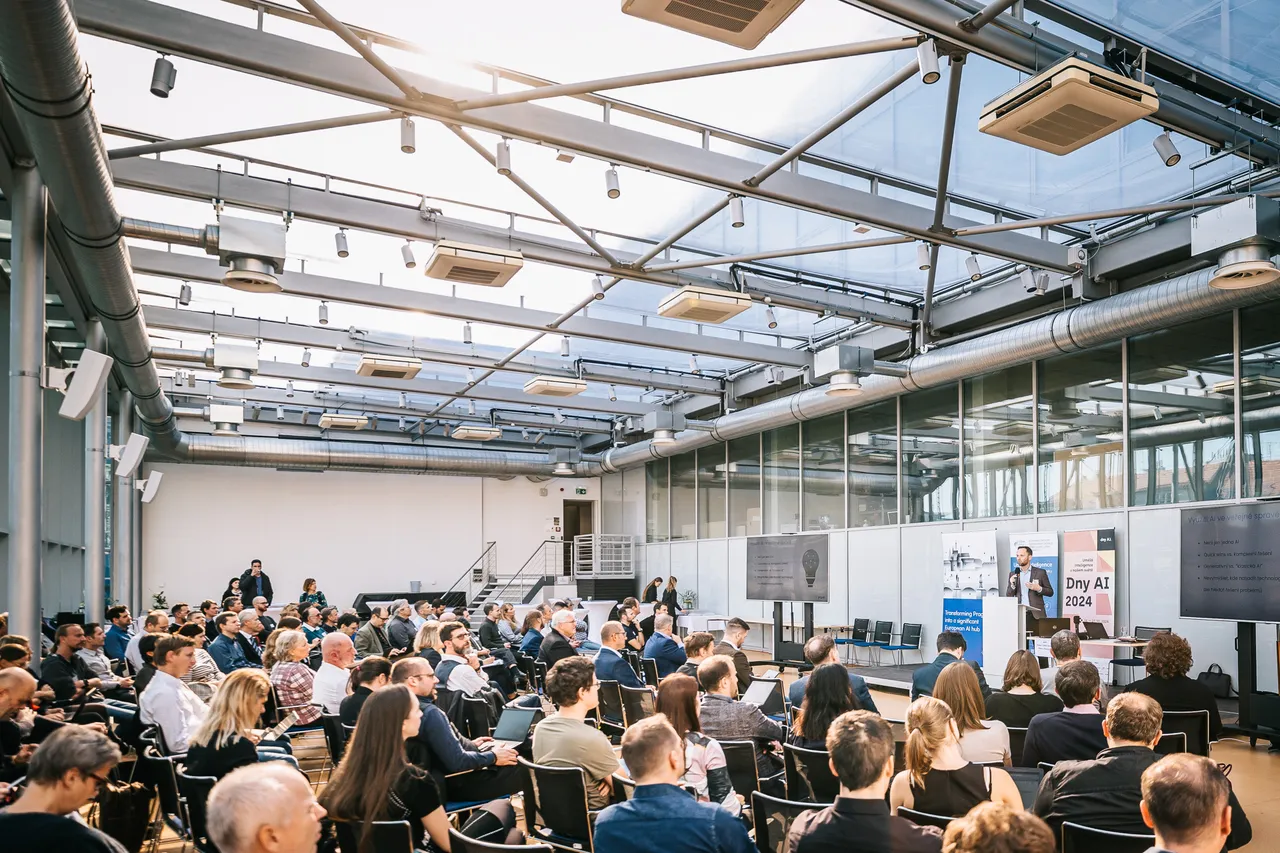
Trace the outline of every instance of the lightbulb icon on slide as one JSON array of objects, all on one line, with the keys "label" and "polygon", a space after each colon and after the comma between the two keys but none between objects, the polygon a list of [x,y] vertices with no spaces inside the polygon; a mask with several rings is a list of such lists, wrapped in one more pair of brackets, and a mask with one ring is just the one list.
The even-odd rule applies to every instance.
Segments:
[{"label": "lightbulb icon on slide", "polygon": [[802,565],[804,572],[807,586],[811,588],[814,586],[820,564],[820,556],[816,550],[810,549],[805,551],[802,557]]}]

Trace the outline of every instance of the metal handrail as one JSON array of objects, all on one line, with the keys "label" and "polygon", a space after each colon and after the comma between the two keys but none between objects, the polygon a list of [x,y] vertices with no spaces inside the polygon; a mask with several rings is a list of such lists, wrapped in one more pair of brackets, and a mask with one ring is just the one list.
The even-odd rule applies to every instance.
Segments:
[{"label": "metal handrail", "polygon": [[497,590],[491,595],[494,600],[504,600],[504,593],[517,581],[522,579],[531,566],[535,565],[535,560],[541,558],[540,571],[536,574],[531,574],[529,583],[521,582],[518,586],[522,591],[521,600],[524,596],[523,590],[527,587],[531,588],[540,580],[548,576],[547,567],[548,546],[554,546],[554,553],[557,559],[562,559],[563,540],[544,540],[539,545],[516,573],[507,582],[502,588]]},{"label": "metal handrail", "polygon": [[492,566],[496,564],[493,556],[496,546],[496,541],[487,542],[485,548],[480,555],[451,586],[443,595],[447,596],[451,593],[459,590],[459,585],[465,583],[465,600],[468,605],[471,601],[473,596],[473,584],[478,581],[482,583],[488,577],[493,575]]}]

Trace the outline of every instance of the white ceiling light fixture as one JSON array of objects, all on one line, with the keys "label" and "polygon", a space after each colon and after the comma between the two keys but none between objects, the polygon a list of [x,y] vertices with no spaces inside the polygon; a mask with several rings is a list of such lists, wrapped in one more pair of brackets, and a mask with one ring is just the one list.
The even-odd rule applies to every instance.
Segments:
[{"label": "white ceiling light fixture", "polygon": [[854,233],[864,234],[868,233],[872,230],[869,226],[855,221],[850,224]]},{"label": "white ceiling light fixture", "polygon": [[344,229],[340,228],[335,234],[335,244],[337,256],[344,259],[350,256],[347,237]]},{"label": "white ceiling light fixture", "polygon": [[597,275],[592,278],[592,289],[593,299],[598,301],[604,299],[605,295],[603,276]]},{"label": "white ceiling light fixture", "polygon": [[407,396],[405,392],[399,392],[398,399],[398,407],[403,409],[407,408],[408,404]]},{"label": "white ceiling light fixture", "polygon": [[922,271],[926,271],[931,268],[930,247],[929,243],[920,242],[916,244],[918,268]]},{"label": "white ceiling light fixture", "polygon": [[1153,417],[1156,421],[1162,420],[1163,414],[1160,406],[1155,406],[1152,413]]},{"label": "white ceiling light fixture", "polygon": [[176,66],[162,53],[155,61],[153,68],[153,73],[150,86],[150,92],[155,96],[163,99],[167,99],[176,82]]},{"label": "white ceiling light fixture", "polygon": [[337,430],[356,431],[366,429],[369,424],[369,417],[362,415],[348,415],[324,412],[320,417],[318,427],[323,430],[332,429]]},{"label": "white ceiling light fixture", "polygon": [[401,138],[400,149],[404,154],[414,154],[416,151],[416,139],[415,126],[411,117],[406,116],[402,118],[400,126],[400,134]]},{"label": "white ceiling light fixture", "polygon": [[545,432],[541,431],[537,432],[533,439],[533,444],[537,445],[541,443],[545,437]]},{"label": "white ceiling light fixture", "polygon": [[618,398],[616,386],[611,384],[609,387],[609,400],[612,402],[616,402]]},{"label": "white ceiling light fixture", "polygon": [[423,365],[422,361],[416,358],[387,355],[379,355],[363,354],[358,363],[355,371],[357,375],[377,378],[406,380],[414,378],[420,371]]},{"label": "white ceiling light fixture", "polygon": [[406,419],[404,416],[400,416],[398,420],[398,430],[403,433],[406,429]]},{"label": "white ceiling light fixture", "polygon": [[476,404],[474,400],[468,400],[467,411],[469,416],[475,416],[477,412]]},{"label": "white ceiling light fixture", "polygon": [[778,326],[778,321],[772,305],[766,305],[766,315],[767,325],[769,329],[776,329]]},{"label": "white ceiling light fixture", "polygon": [[521,436],[523,440],[528,441],[530,437],[529,432],[527,428],[521,428]]},{"label": "white ceiling light fixture", "polygon": [[416,266],[416,258],[413,251],[412,241],[407,241],[401,248],[401,252],[404,265],[407,269],[414,269]]},{"label": "white ceiling light fixture", "polygon": [[1046,272],[1042,272],[1036,277],[1035,295],[1046,295],[1049,282],[1049,274]]},{"label": "white ceiling light fixture", "polygon": [[472,345],[472,327],[470,322],[464,322],[462,332],[462,342],[466,345]]},{"label": "white ceiling light fixture", "polygon": [[689,369],[691,373],[698,374],[701,372],[697,359],[696,354],[691,354],[689,358]]},{"label": "white ceiling light fixture", "polygon": [[936,41],[927,38],[917,46],[917,58],[920,69],[921,80],[925,84],[932,84],[937,82],[940,78],[939,60]]},{"label": "white ceiling light fixture", "polygon": [[1019,274],[1020,281],[1025,291],[1029,293],[1035,293],[1037,286],[1034,274],[1030,267],[1023,267]]},{"label": "white ceiling light fixture", "polygon": [[285,421],[285,414],[283,406],[278,405],[276,411],[276,421]]},{"label": "white ceiling light fixture", "polygon": [[301,366],[305,367],[309,367],[311,362],[311,351],[304,348],[301,362]]},{"label": "white ceiling light fixture", "polygon": [[966,268],[969,274],[971,281],[976,281],[980,279],[982,274],[980,264],[976,253],[972,253],[965,259]]},{"label": "white ceiling light fixture", "polygon": [[745,226],[744,207],[744,203],[741,196],[734,195],[730,197],[730,213],[731,227],[736,228],[741,228]]},{"label": "white ceiling light fixture", "polygon": [[179,305],[186,306],[190,304],[192,297],[192,289],[189,283],[184,282],[181,286],[180,289],[178,301]]},{"label": "white ceiling light fixture", "polygon": [[509,143],[507,139],[503,138],[498,142],[495,153],[496,169],[499,175],[508,176],[512,173],[511,164],[511,159]]},{"label": "white ceiling light fixture", "polygon": [[561,357],[569,357],[571,353],[570,350],[570,340],[568,336],[562,336],[560,350]]},{"label": "white ceiling light fixture", "polygon": [[321,301],[318,310],[319,325],[328,325],[329,321],[329,314],[327,302]]},{"label": "white ceiling light fixture", "polygon": [[611,164],[610,168],[606,171],[605,175],[607,194],[608,198],[615,199],[621,197],[619,177],[616,165]]},{"label": "white ceiling light fixture", "polygon": [[294,389],[292,381],[288,380],[286,383],[286,397],[291,399],[294,395]]},{"label": "white ceiling light fixture", "polygon": [[1162,134],[1158,135],[1153,141],[1153,146],[1164,163],[1166,167],[1172,167],[1178,164],[1181,159],[1181,155],[1178,151],[1175,144],[1172,139],[1168,130],[1165,130]]}]

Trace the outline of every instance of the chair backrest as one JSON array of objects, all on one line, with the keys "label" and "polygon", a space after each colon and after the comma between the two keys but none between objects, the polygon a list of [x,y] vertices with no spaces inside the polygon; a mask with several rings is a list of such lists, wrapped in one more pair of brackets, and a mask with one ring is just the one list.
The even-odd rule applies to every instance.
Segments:
[{"label": "chair backrest", "polygon": [[756,845],[760,853],[782,853],[786,849],[787,837],[791,825],[797,817],[809,811],[824,808],[821,804],[804,803],[774,798],[755,790],[750,798]]},{"label": "chair backrest", "polygon": [[145,780],[156,784],[158,797],[163,814],[181,815],[176,775],[172,761],[161,755],[154,745],[148,745],[143,750],[140,756],[146,771]]},{"label": "chair backrest", "polygon": [[464,694],[460,696],[462,704],[462,713],[464,724],[463,729],[469,739],[476,739],[491,736],[491,727],[489,721],[490,705],[487,700],[479,696],[469,696]]},{"label": "chair backrest", "polygon": [[755,744],[751,741],[720,740],[719,742],[725,756],[727,769],[735,792],[744,796],[748,796],[759,789],[758,767],[756,763]]},{"label": "chair backrest", "polygon": [[922,631],[922,624],[910,623],[904,623],[900,640],[900,645],[906,646],[914,649],[919,648]]},{"label": "chair backrest", "polygon": [[626,777],[619,773],[612,774],[614,792],[616,799],[620,802],[624,802],[633,798],[636,785],[635,781]]},{"label": "chair backrest", "polygon": [[648,658],[641,658],[642,678],[647,685],[656,687],[659,682],[659,678],[656,659]]},{"label": "chair backrest", "polygon": [[619,687],[622,699],[625,724],[629,726],[640,720],[654,715],[655,707],[653,693],[646,687],[631,687],[623,685]]},{"label": "chair backrest", "polygon": [[855,619],[852,630],[853,639],[858,640],[865,640],[870,626],[870,619]]},{"label": "chair backrest", "polygon": [[[374,821],[372,827],[372,853],[414,853],[413,835],[408,821]],[[344,851],[348,850],[359,851],[359,839],[363,831],[362,823],[334,820],[334,824],[340,848]]]},{"label": "chair backrest", "polygon": [[1010,754],[1015,766],[1019,765],[1024,750],[1027,728],[1023,727],[1012,727],[1008,727],[1010,742]]},{"label": "chair backrest", "polygon": [[1162,729],[1162,744],[1157,745],[1157,751],[1166,754],[1160,747],[1171,733],[1181,733],[1185,735],[1185,751],[1208,758],[1210,741],[1210,716],[1207,710],[1195,711],[1165,711],[1163,715]]},{"label": "chair backrest", "polygon": [[[506,851],[510,853],[514,848],[498,843],[491,843],[467,837],[457,830],[451,827],[449,831],[451,850],[455,853],[488,853],[488,851]],[[526,845],[515,848],[520,853],[553,853],[553,849],[550,845],[538,844]]]},{"label": "chair backrest", "polygon": [[1160,740],[1152,749],[1157,755],[1169,755],[1188,752],[1188,738],[1185,732],[1162,732]]},{"label": "chair backrest", "polygon": [[840,788],[838,779],[832,774],[829,765],[830,754],[824,750],[812,750],[784,743],[784,755],[787,793],[790,800],[819,803],[833,803],[839,794]]},{"label": "chair backrest", "polygon": [[326,741],[330,754],[331,761],[335,766],[340,762],[345,752],[347,733],[339,715],[322,712],[321,719]]},{"label": "chair backrest", "polygon": [[1044,774],[1039,768],[1015,767],[1006,768],[1016,785],[1025,808],[1029,810],[1033,807]]},{"label": "chair backrest", "polygon": [[639,652],[633,649],[623,649],[622,654],[635,673],[637,677],[643,677],[643,673],[641,663],[641,657]]},{"label": "chair backrest", "polygon": [[1061,853],[1143,853],[1155,845],[1155,835],[1130,834],[1097,829],[1064,821],[1061,828]]},{"label": "chair backrest", "polygon": [[546,682],[548,671],[547,665],[542,660],[535,660],[535,665],[536,683],[537,687],[540,692],[545,692]]},{"label": "chair backrest", "polygon": [[600,680],[598,692],[599,710],[603,718],[621,721],[625,719],[624,715],[623,702],[619,682],[612,680]]},{"label": "chair backrest", "polygon": [[895,739],[894,744],[894,774],[902,772],[906,769],[905,762],[905,740],[899,740]]},{"label": "chair backrest", "polygon": [[945,830],[953,818],[949,816],[937,815],[915,810],[901,805],[897,810],[897,816],[904,818],[919,826],[933,826]]},{"label": "chair backrest", "polygon": [[189,828],[196,849],[205,853],[218,853],[218,849],[208,838],[206,804],[210,790],[218,781],[216,777],[190,776],[175,767],[178,791],[186,801],[187,815],[190,823]]},{"label": "chair backrest", "polygon": [[893,627],[894,623],[890,621],[877,621],[875,624],[875,629],[872,641],[876,643],[888,644],[892,641]]},{"label": "chair backrest", "polygon": [[[519,762],[527,774],[528,787],[525,800],[526,819],[534,830],[530,833],[536,837],[546,837],[548,833],[582,844],[585,850],[592,851],[592,826],[588,805],[585,772],[579,767],[556,767],[541,765],[519,758]],[[530,822],[528,814],[530,807],[530,791],[536,812]]]},{"label": "chair backrest", "polygon": [[1055,767],[1054,763],[1048,762],[1038,762],[1037,767],[1043,773],[1047,773],[1051,771]]}]

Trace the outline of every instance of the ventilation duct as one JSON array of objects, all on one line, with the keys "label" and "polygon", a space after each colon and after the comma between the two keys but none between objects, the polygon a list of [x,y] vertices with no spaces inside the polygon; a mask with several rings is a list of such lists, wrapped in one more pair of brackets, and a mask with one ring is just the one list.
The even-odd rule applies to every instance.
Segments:
[{"label": "ventilation duct", "polygon": [[1271,252],[1280,239],[1280,201],[1258,196],[1250,196],[1195,215],[1191,218],[1192,256],[1217,258],[1217,265],[1210,283],[1219,289],[1246,289],[1266,284],[1280,278],[1280,272],[1271,258]]}]

